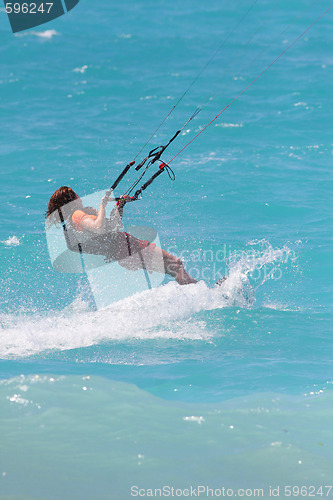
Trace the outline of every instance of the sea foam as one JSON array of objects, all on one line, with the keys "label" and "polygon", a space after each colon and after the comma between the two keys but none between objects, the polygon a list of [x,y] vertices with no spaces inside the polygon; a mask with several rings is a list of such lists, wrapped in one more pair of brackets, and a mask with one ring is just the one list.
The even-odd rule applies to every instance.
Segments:
[{"label": "sea foam", "polygon": [[[249,243],[248,252],[230,256],[228,279],[220,286],[210,288],[202,281],[196,284],[181,286],[172,281],[163,286],[138,293],[98,311],[92,311],[84,299],[84,295],[80,289],[75,300],[60,312],[49,313],[45,316],[36,314],[32,316],[4,314],[0,316],[0,356],[7,359],[32,355],[45,351],[54,350],[60,351],[90,346],[109,341],[122,341],[128,339],[174,338],[183,339],[209,339],[215,334],[199,321],[193,320],[193,316],[203,311],[210,311],[233,307],[242,308],[251,308],[255,303],[255,291],[272,276],[273,271],[289,258],[291,251],[287,245],[282,248],[274,249],[267,241]],[[263,274],[262,280],[252,279],[256,272],[266,266],[270,266],[269,271]],[[189,318],[192,318],[190,326],[186,323]]]}]

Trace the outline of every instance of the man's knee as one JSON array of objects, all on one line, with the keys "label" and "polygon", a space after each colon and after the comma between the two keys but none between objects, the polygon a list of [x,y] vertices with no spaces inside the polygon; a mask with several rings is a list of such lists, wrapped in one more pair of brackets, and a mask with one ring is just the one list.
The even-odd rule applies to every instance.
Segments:
[{"label": "man's knee", "polygon": [[172,274],[178,273],[183,267],[183,263],[182,262],[179,258],[175,257],[174,256],[171,260],[170,258],[166,264],[166,271]]}]

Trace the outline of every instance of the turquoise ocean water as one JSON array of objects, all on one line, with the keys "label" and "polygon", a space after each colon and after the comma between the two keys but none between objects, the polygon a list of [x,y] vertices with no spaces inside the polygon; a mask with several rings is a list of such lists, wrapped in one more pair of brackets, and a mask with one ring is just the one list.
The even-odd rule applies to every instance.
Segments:
[{"label": "turquoise ocean water", "polygon": [[[168,161],[331,5],[328,1],[188,1],[81,1],[74,10],[54,22],[13,36],[3,8],[0,13],[1,171],[0,280],[0,500],[106,499],[127,500],[139,492],[147,497],[149,489],[171,487],[186,496],[185,488],[207,486],[220,493],[225,486],[236,496],[243,487],[251,497],[261,488],[266,499],[274,487],[284,499],[293,485],[292,496],[325,498],[333,482],[332,263],[332,148],[333,10],[328,13],[171,163],[177,177],[174,183],[164,174],[146,191],[142,201],[126,206],[126,223],[143,223],[156,227],[163,247],[182,257],[188,270],[202,281],[196,286],[181,287],[169,280],[161,287],[95,312],[84,275],[64,275],[53,270],[48,256],[44,227],[44,214],[49,197],[60,185],[71,185],[81,196],[108,188],[121,170],[135,155],[214,53],[213,59],[152,140],[151,148],[165,143],[202,102],[215,95],[164,154]],[[208,288],[226,273],[230,278],[223,292]],[[199,497],[212,498],[207,489]],[[134,174],[118,188],[127,186]]]}]

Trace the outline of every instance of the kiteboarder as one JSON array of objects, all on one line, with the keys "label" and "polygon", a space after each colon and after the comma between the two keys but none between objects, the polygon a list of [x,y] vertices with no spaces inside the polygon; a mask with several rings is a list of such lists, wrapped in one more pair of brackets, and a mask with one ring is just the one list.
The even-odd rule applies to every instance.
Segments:
[{"label": "kiteboarder", "polygon": [[49,201],[46,216],[50,224],[66,221],[66,232],[73,232],[75,236],[80,242],[83,253],[92,253],[104,255],[107,261],[116,261],[126,269],[135,270],[142,268],[148,271],[164,272],[174,278],[180,285],[193,284],[198,282],[187,273],[181,260],[146,240],[141,240],[125,232],[122,225],[123,210],[126,203],[130,201],[130,197],[124,196],[118,201],[109,218],[106,217],[106,207],[109,201],[109,195],[103,197],[98,211],[91,207],[84,207],[81,198],[70,187],[62,186],[52,195]]}]

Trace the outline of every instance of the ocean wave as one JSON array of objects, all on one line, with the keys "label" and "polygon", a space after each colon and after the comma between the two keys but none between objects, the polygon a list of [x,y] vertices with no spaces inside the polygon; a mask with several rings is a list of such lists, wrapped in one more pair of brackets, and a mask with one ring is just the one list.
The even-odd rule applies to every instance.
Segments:
[{"label": "ocean wave", "polygon": [[[263,488],[262,498],[270,498],[270,487],[279,488],[281,497],[286,484],[305,489],[314,484],[316,490],[321,486],[331,484],[333,462],[331,429],[333,392],[329,385],[318,394],[293,397],[279,393],[259,393],[208,404],[164,400],[129,383],[119,382],[95,376],[34,375],[22,376],[0,382],[0,420],[2,432],[2,446],[5,452],[2,468],[2,487],[18,493],[46,498],[51,488],[57,498],[67,499],[78,498],[129,498],[132,484],[148,489],[170,484],[176,488],[205,485],[215,488]],[[65,483],[65,489],[58,487]]]},{"label": "ocean wave", "polygon": [[[227,306],[229,302],[220,289],[210,289],[202,282],[196,285],[189,285],[183,288],[172,281],[164,286],[137,294],[99,311],[87,310],[87,304],[78,297],[71,305],[58,314],[50,314],[46,316],[20,317],[13,315],[0,315],[1,334],[0,341],[0,354],[2,358],[24,357],[48,350],[65,350],[93,345],[108,340],[123,340],[133,338],[147,339],[152,338],[198,338],[198,331],[192,328],[187,331],[182,329],[160,329],[161,325],[184,319],[201,310],[206,310]],[[201,330],[200,335],[204,336],[205,332]]]},{"label": "ocean wave", "polygon": [[15,33],[15,37],[35,36],[39,38],[46,39],[51,39],[55,36],[59,36],[61,34],[56,31],[57,30],[51,29],[50,30],[40,31],[29,31],[21,33]]},{"label": "ocean wave", "polygon": [[223,123],[219,123],[215,124],[216,127],[229,128],[240,128],[244,127],[244,124],[242,123],[229,123],[221,122]]},{"label": "ocean wave", "polygon": [[[210,288],[202,281],[194,285],[181,286],[174,282],[170,282],[163,286],[139,293],[97,311],[92,311],[80,289],[75,300],[61,311],[56,313],[26,315],[4,314],[0,315],[0,357],[7,358],[25,357],[52,350],[62,351],[94,345],[109,341],[123,341],[127,339],[175,338],[182,339],[209,339],[216,333],[204,327],[193,318],[197,313],[233,307],[250,308],[255,304],[255,294],[259,287],[274,276],[274,272],[293,258],[291,249],[287,244],[282,248],[273,248],[266,240],[251,242],[245,252],[231,254],[229,260],[229,271],[226,280],[218,287]],[[261,273],[259,281],[255,273],[267,266],[267,272]]]},{"label": "ocean wave", "polygon": [[16,236],[10,236],[5,240],[0,243],[2,243],[6,246],[18,246],[20,245],[20,241],[18,237]]},{"label": "ocean wave", "polygon": [[88,68],[88,65],[84,65],[81,67],[77,67],[73,69],[73,72],[84,74]]}]

